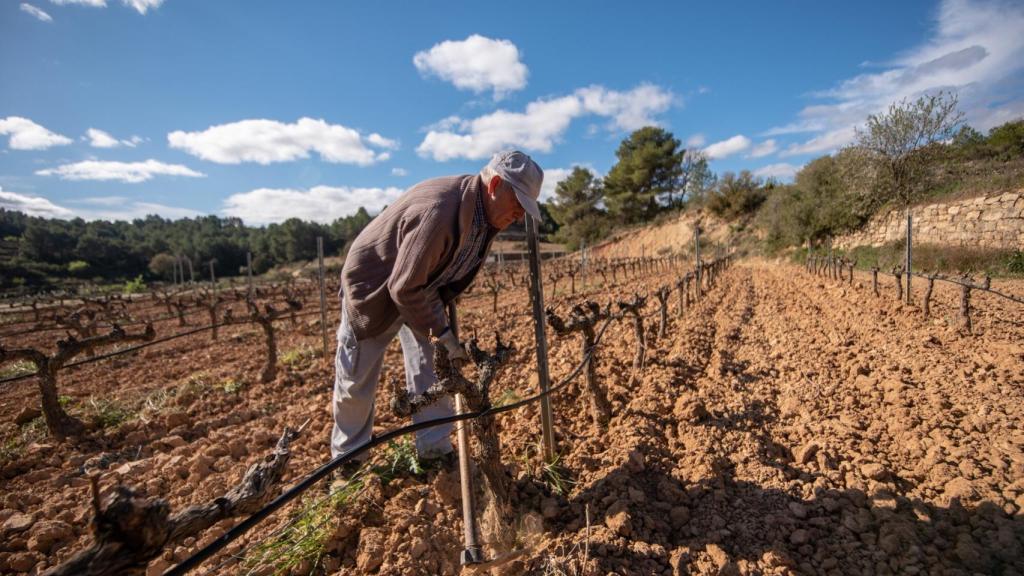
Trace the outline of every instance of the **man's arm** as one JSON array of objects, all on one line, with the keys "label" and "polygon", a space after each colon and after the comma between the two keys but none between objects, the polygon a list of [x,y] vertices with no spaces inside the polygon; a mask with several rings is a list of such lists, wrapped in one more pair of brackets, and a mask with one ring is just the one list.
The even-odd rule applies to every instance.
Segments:
[{"label": "man's arm", "polygon": [[389,293],[405,323],[420,334],[439,336],[447,326],[443,305],[436,291],[427,289],[430,273],[437,267],[447,250],[451,233],[449,229],[451,216],[445,214],[441,205],[435,205],[404,221],[398,235],[398,252],[394,267],[387,283]]}]

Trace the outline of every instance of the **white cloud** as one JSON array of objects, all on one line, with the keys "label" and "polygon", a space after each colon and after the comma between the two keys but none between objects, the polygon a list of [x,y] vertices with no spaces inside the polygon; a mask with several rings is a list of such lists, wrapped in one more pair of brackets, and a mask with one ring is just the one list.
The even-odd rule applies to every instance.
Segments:
[{"label": "white cloud", "polygon": [[550,152],[574,119],[589,114],[611,118],[610,129],[634,130],[645,125],[657,124],[655,115],[665,111],[672,104],[674,97],[671,93],[653,85],[645,84],[627,92],[612,91],[597,85],[579,89],[571,95],[530,102],[523,113],[500,110],[472,119],[467,119],[451,116],[432,126],[417,149],[419,155],[441,161],[458,158],[483,159],[502,149],[513,147],[536,152]]},{"label": "white cloud", "polygon": [[674,95],[654,85],[645,83],[628,92],[620,92],[606,89],[596,85],[577,90],[576,94],[582,99],[583,106],[586,111],[600,116],[612,118],[612,126],[617,129],[631,131],[648,125],[657,124],[653,116],[667,110],[673,102]]},{"label": "white cloud", "polygon": [[406,170],[402,168],[396,167],[391,169],[391,174],[394,176],[403,177],[407,175],[408,174],[407,170]]},{"label": "white cloud", "polygon": [[706,143],[706,139],[703,133],[696,133],[689,137],[686,141],[686,148],[698,148],[702,147]]},{"label": "white cloud", "polygon": [[89,128],[86,134],[92,147],[105,148],[111,148],[119,146],[121,143],[107,132],[93,128]]},{"label": "white cloud", "polygon": [[53,4],[60,5],[79,5],[100,8],[106,7],[106,0],[50,0]]},{"label": "white cloud", "polygon": [[91,197],[73,201],[73,204],[84,206],[80,208],[73,208],[74,215],[89,220],[129,221],[144,218],[150,215],[157,215],[165,218],[176,219],[193,217],[201,215],[199,211],[187,208],[170,206],[158,203],[137,201],[121,196],[106,196],[104,197]]},{"label": "white cloud", "polygon": [[448,40],[435,45],[428,50],[416,53],[413,59],[414,66],[424,75],[433,75],[450,82],[459,89],[479,93],[491,90],[495,99],[500,99],[508,93],[525,88],[527,81],[528,69],[520,60],[519,50],[511,41],[491,39],[474,33],[465,40],[459,41]]},{"label": "white cloud", "polygon": [[222,211],[227,216],[238,217],[250,224],[278,223],[293,217],[324,223],[352,214],[361,206],[371,213],[375,213],[396,200],[404,191],[397,187],[379,188],[362,188],[317,186],[307,190],[262,188],[243,193],[236,193],[225,199]]},{"label": "white cloud", "polygon": [[539,202],[544,202],[551,201],[555,196],[555,191],[558,184],[570,176],[573,170],[576,166],[583,167],[597,177],[597,173],[590,166],[584,165],[574,165],[574,168],[550,168],[544,169],[544,177],[539,197]]},{"label": "white cloud", "polygon": [[748,157],[751,158],[758,158],[770,155],[777,151],[778,148],[777,143],[774,139],[768,139],[752,147]]},{"label": "white cloud", "polygon": [[59,134],[54,133],[26,118],[11,116],[0,120],[0,135],[10,135],[9,142],[9,148],[19,150],[43,150],[55,146],[66,145],[72,143],[71,139]]},{"label": "white cloud", "polygon": [[[122,0],[122,4],[127,7],[131,8],[144,15],[151,9],[156,9],[160,7],[165,0]],[[51,0],[51,2],[57,5],[79,5],[97,8],[104,8],[108,5],[106,0]]]},{"label": "white cloud", "polygon": [[777,163],[764,166],[753,171],[753,175],[763,178],[773,178],[779,180],[790,180],[794,177],[796,173],[801,167],[786,163]]},{"label": "white cloud", "polygon": [[152,159],[141,162],[125,162],[89,160],[60,166],[56,168],[40,170],[35,174],[46,176],[58,176],[64,180],[114,180],[129,183],[137,183],[147,181],[158,175],[193,177],[205,177],[205,175],[182,165],[163,163]]},{"label": "white cloud", "polygon": [[934,29],[929,39],[897,56],[880,71],[855,75],[828,89],[812,94],[827,102],[804,107],[795,121],[767,131],[765,136],[805,132],[816,134],[805,141],[791,145],[784,151],[783,156],[829,152],[855,140],[854,128],[863,124],[868,115],[882,111],[894,102],[942,90],[957,91],[967,122],[984,130],[1024,110],[1024,100],[1020,97],[1018,87],[1024,62],[1024,4],[998,0],[944,0],[938,8]]},{"label": "white cloud", "polygon": [[779,155],[786,157],[805,154],[814,154],[831,153],[854,141],[856,137],[856,125],[850,125],[831,130],[804,142],[790,145],[785,151]]},{"label": "white cloud", "polygon": [[90,146],[100,148],[112,148],[121,146],[134,147],[144,140],[138,136],[133,136],[128,139],[118,140],[105,131],[93,128],[89,128],[86,133],[86,136],[90,142]]},{"label": "white cloud", "polygon": [[72,212],[63,207],[57,205],[46,199],[41,197],[24,195],[12,192],[3,191],[0,187],[0,207],[7,210],[18,211],[31,216],[36,216],[50,218],[69,218],[73,217]]},{"label": "white cloud", "polygon": [[741,135],[737,135],[725,140],[713,143],[705,148],[704,152],[708,158],[712,160],[721,159],[740,152],[751,146],[751,140],[745,136]]},{"label": "white cloud", "polygon": [[122,0],[123,4],[136,10],[141,14],[145,14],[150,9],[157,9],[165,0]]},{"label": "white cloud", "polygon": [[323,120],[304,117],[291,124],[265,119],[253,119],[213,126],[201,132],[174,131],[168,134],[169,145],[205,160],[225,164],[252,162],[263,164],[292,161],[309,157],[311,150],[316,152],[326,162],[368,165],[390,158],[389,152],[376,152],[366,145],[389,149],[396,148],[396,143],[377,134],[364,137],[356,130],[338,124],[329,124]]},{"label": "white cloud", "polygon": [[26,3],[20,3],[20,9],[41,21],[46,22],[52,22],[53,20],[50,15],[41,9],[33,5]]}]

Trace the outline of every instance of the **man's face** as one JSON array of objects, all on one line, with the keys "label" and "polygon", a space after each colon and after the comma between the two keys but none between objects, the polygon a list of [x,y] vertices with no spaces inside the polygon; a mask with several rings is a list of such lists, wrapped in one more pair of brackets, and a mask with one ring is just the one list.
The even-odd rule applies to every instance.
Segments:
[{"label": "man's face", "polygon": [[485,206],[485,212],[490,225],[499,230],[503,230],[513,223],[523,218],[525,211],[520,204],[512,187],[498,176],[494,176],[488,184]]}]

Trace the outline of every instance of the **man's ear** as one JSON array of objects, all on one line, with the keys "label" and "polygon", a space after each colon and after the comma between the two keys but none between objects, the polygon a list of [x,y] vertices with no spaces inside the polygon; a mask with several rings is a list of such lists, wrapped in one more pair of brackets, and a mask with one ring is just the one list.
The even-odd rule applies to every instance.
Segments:
[{"label": "man's ear", "polygon": [[500,176],[494,175],[488,183],[488,192],[493,196],[497,193],[502,181]]}]

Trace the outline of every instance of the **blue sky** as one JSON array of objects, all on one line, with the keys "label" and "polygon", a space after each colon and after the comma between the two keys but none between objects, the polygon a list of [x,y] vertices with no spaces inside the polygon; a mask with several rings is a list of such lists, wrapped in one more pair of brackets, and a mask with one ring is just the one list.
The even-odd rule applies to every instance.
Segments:
[{"label": "blue sky", "polygon": [[786,180],[806,161],[851,142],[856,125],[894,100],[940,89],[956,90],[969,123],[983,129],[1024,115],[1024,2],[973,0],[933,2],[519,2],[502,8],[470,2],[235,2],[223,0],[10,0],[0,3],[0,206],[44,216],[129,219],[153,212],[170,217],[212,213],[261,224],[295,216],[327,222],[365,205],[373,213],[417,181],[440,175],[476,172],[496,149],[518,146],[545,167],[547,192],[576,164],[603,174],[614,164],[616,146],[631,130],[647,124],[662,125],[689,146],[710,155],[715,172],[745,168]]}]

